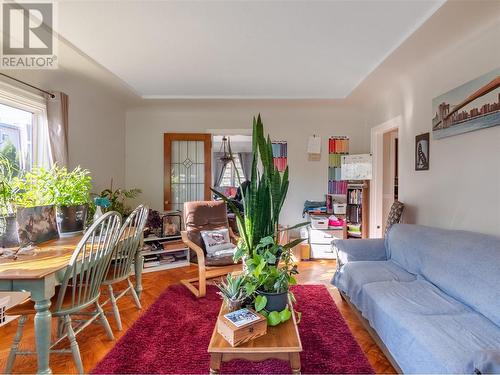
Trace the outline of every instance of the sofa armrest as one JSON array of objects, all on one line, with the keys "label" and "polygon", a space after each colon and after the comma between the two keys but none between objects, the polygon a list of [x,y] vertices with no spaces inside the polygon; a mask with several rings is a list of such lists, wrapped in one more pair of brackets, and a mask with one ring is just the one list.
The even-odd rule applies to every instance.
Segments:
[{"label": "sofa armrest", "polygon": [[337,267],[339,268],[344,264],[355,261],[380,261],[387,260],[385,244],[385,239],[352,239],[350,240],[333,240],[333,246],[337,253]]}]

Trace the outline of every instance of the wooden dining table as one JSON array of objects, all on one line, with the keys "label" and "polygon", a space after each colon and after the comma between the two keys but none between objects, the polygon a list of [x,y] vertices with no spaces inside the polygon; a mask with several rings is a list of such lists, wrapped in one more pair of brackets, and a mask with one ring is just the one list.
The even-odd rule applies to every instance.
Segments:
[{"label": "wooden dining table", "polygon": [[[49,349],[51,341],[52,321],[52,315],[50,310],[51,300],[55,293],[55,288],[62,280],[64,272],[77,245],[83,235],[70,237],[53,240],[37,245],[32,254],[20,255],[16,258],[0,257],[0,291],[22,291],[29,292],[36,311],[34,322],[37,359],[37,373],[44,374],[52,374],[49,364]],[[134,263],[136,283],[135,289],[140,297],[142,290],[142,279],[143,259],[138,250]]]}]

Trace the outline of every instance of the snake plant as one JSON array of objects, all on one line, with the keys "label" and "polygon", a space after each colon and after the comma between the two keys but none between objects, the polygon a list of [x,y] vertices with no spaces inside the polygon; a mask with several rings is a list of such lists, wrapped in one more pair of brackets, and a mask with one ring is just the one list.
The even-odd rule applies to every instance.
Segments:
[{"label": "snake plant", "polygon": [[[255,253],[262,238],[273,237],[274,243],[279,244],[279,223],[280,213],[286,197],[289,185],[289,170],[287,166],[284,172],[279,172],[273,163],[272,144],[270,137],[264,135],[264,129],[260,113],[257,118],[253,117],[253,133],[252,144],[253,156],[251,174],[248,187],[242,191],[244,211],[243,215],[230,199],[223,194],[213,189],[213,193],[225,201],[236,217],[239,233],[241,237],[237,252],[235,254],[235,260],[239,260],[244,255],[251,259]],[[301,242],[300,238],[285,246],[290,248]],[[307,223],[302,223],[286,229],[290,230],[304,225]],[[232,154],[230,143],[228,151]],[[238,173],[237,178],[241,179]]]}]

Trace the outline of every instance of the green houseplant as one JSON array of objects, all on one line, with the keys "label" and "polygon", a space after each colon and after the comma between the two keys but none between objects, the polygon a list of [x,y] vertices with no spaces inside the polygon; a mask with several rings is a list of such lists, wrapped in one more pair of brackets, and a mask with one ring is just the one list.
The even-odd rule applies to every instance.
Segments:
[{"label": "green houseplant", "polygon": [[245,279],[246,278],[245,274],[233,275],[230,273],[222,281],[217,284],[219,290],[218,294],[222,297],[228,307],[230,311],[238,310],[244,303],[247,297],[246,291],[244,287]]},{"label": "green houseplant", "polygon": [[12,164],[11,160],[2,154],[0,154],[0,247],[8,247],[17,246],[19,242],[18,238],[14,202],[13,204],[16,189],[13,183],[14,177],[18,171],[16,166]]},{"label": "green houseplant", "polygon": [[[289,295],[293,302],[293,296],[290,292],[289,286],[296,283],[295,276],[298,272],[296,266],[291,263],[291,249],[303,240],[298,239],[284,245],[279,244],[280,230],[279,222],[280,213],[286,198],[289,184],[289,171],[288,166],[283,173],[279,172],[273,163],[272,146],[270,136],[264,136],[263,124],[260,115],[253,119],[253,157],[250,180],[247,188],[242,192],[244,211],[243,215],[229,198],[216,190],[212,190],[214,194],[224,200],[235,215],[240,235],[240,240],[234,257],[236,261],[243,259],[244,265],[245,281],[242,287],[247,295],[251,297],[256,309],[267,314],[269,324],[274,325],[279,323],[274,313],[270,319],[271,313],[281,311],[284,319],[288,316],[287,304]],[[289,230],[308,224],[300,223],[285,230]]]},{"label": "green houseplant", "polygon": [[13,183],[17,192],[14,197],[14,202],[17,207],[25,208],[29,208],[41,206],[54,205],[54,199],[53,176],[50,170],[42,167],[35,167],[30,171],[26,172],[14,178]]},{"label": "green houseplant", "polygon": [[17,190],[15,201],[16,205],[20,207],[27,208],[50,205],[55,205],[57,212],[57,222],[60,236],[68,236],[77,234],[83,231],[90,199],[91,182],[90,171],[77,167],[69,172],[66,167],[61,167],[56,164],[51,168],[36,167],[20,176],[15,178],[15,182]]},{"label": "green houseplant", "polygon": [[85,226],[90,200],[90,191],[92,187],[90,173],[87,169],[83,169],[79,166],[70,171],[65,167],[60,167],[56,164],[51,168],[52,178],[50,190],[53,191],[53,197],[57,212],[57,220],[60,236],[71,236],[82,232]]},{"label": "green houseplant", "polygon": [[110,211],[115,211],[119,212],[123,216],[128,216],[132,212],[132,208],[127,205],[126,202],[127,199],[134,199],[142,193],[141,189],[136,188],[128,189],[129,190],[120,188],[113,190],[113,181],[111,181],[111,187],[102,191],[99,195],[100,198],[107,198],[111,204],[106,209]]}]

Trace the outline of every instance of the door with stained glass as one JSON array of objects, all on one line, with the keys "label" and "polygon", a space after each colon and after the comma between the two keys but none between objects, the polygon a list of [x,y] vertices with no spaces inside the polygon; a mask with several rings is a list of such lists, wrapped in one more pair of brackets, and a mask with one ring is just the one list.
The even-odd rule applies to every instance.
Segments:
[{"label": "door with stained glass", "polygon": [[164,133],[164,210],[182,210],[184,202],[191,201],[210,200],[211,170],[211,134],[189,133]]}]

